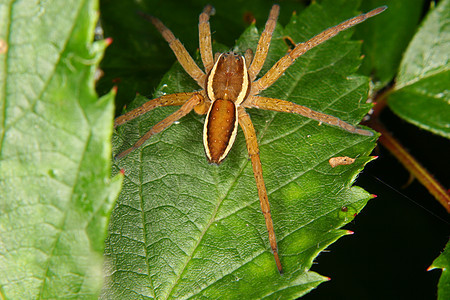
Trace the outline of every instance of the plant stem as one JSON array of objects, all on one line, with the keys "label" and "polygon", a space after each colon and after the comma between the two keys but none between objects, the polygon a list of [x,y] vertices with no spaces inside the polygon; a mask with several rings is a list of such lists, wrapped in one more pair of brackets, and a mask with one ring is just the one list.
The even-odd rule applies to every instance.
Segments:
[{"label": "plant stem", "polygon": [[374,108],[374,112],[371,119],[366,124],[375,130],[381,133],[379,140],[380,143],[393,154],[406,169],[433,195],[446,210],[450,214],[450,194],[402,145],[399,141],[392,136],[392,135],[379,120],[379,115],[386,105],[386,99],[393,89],[389,89],[378,95],[376,99],[377,103]]}]

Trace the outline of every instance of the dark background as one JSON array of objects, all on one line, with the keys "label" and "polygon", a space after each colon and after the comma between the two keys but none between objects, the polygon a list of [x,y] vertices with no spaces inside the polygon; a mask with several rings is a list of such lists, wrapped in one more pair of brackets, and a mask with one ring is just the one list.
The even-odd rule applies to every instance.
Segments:
[{"label": "dark background", "polygon": [[[426,270],[446,246],[450,230],[448,213],[417,180],[406,186],[410,175],[386,149],[379,145],[374,151],[373,155],[378,155],[379,159],[367,165],[355,183],[368,191],[377,194],[377,198],[372,199],[357,217],[343,228],[356,232],[352,235],[342,238],[318,256],[312,270],[332,278],[329,282],[323,284],[301,299],[436,299],[438,282],[441,274],[441,270]],[[422,130],[403,121],[388,110],[382,113],[381,119],[404,145],[445,187],[449,186],[449,161],[447,157],[450,149],[450,141]]]}]

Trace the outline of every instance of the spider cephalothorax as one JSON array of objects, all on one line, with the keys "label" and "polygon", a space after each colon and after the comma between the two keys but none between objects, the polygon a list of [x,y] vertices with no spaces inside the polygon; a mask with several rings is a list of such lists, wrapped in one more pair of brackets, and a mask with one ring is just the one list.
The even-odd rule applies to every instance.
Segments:
[{"label": "spider cephalothorax", "polygon": [[212,6],[206,6],[199,18],[200,53],[205,70],[200,69],[181,43],[158,19],[149,16],[149,19],[161,33],[172,49],[182,67],[201,87],[200,91],[165,95],[151,100],[141,106],[115,119],[115,127],[124,123],[160,106],[182,105],[180,109],[154,126],[130,148],[118,154],[115,158],[121,158],[140,146],[153,135],[163,130],[193,110],[200,114],[207,114],[203,132],[203,143],[208,161],[215,164],[220,164],[233,146],[239,123],[246,139],[248,152],[251,160],[262,211],[265,219],[270,244],[279,272],[282,272],[268,199],[263,177],[258,145],[254,128],[245,108],[257,108],[274,111],[298,114],[330,125],[337,126],[352,133],[369,136],[373,135],[371,131],[358,128],[335,117],[321,113],[288,101],[260,96],[259,93],[269,87],[304,53],[334,36],[340,32],[382,12],[387,7],[381,7],[353,18],[326,30],[307,41],[298,44],[277,62],[261,77],[256,79],[266,59],[279,11],[279,5],[273,5],[269,17],[258,43],[254,56],[251,50],[246,52],[244,56],[231,52],[213,55],[212,51],[209,18],[213,11]]}]

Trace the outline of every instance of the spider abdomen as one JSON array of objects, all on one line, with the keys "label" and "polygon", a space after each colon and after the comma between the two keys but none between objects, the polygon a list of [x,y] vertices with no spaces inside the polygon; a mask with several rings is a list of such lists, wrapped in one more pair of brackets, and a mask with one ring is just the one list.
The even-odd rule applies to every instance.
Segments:
[{"label": "spider abdomen", "polygon": [[237,107],[233,101],[218,99],[213,102],[209,109],[205,122],[203,135],[203,139],[206,155],[210,163],[220,164],[222,160],[226,157],[234,142],[236,136],[238,123],[237,114]]}]

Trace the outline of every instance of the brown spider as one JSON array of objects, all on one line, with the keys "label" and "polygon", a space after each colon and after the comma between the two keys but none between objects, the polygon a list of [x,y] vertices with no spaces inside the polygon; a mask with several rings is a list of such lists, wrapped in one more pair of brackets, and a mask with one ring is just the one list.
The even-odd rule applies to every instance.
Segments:
[{"label": "brown spider", "polygon": [[283,100],[258,96],[260,92],[271,86],[299,56],[336,35],[340,32],[382,12],[386,7],[381,7],[353,18],[326,30],[307,41],[296,45],[294,49],[281,58],[262,78],[256,79],[265,61],[279,12],[279,5],[273,5],[263,32],[260,37],[255,54],[249,48],[243,56],[233,52],[217,53],[213,58],[209,20],[213,10],[212,6],[207,5],[199,17],[199,39],[201,59],[205,68],[204,72],[199,68],[182,44],[162,22],[156,18],[149,16],[150,20],[168,43],[185,71],[195,80],[202,90],[188,93],[174,93],[150,100],[141,106],[117,118],[114,125],[116,127],[157,107],[166,106],[181,105],[181,108],[155,125],[130,148],[117,155],[118,160],[139,147],[153,135],[163,130],[193,110],[199,114],[207,114],[204,125],[203,142],[208,162],[219,165],[229,152],[234,142],[239,124],[245,136],[249,155],[251,160],[262,212],[265,218],[270,244],[278,270],[282,274],[282,266],[279,258],[268,198],[263,178],[258,145],[254,128],[245,108],[257,108],[281,112],[294,113],[339,127],[352,133],[369,136],[374,135],[370,131],[358,128],[335,117],[318,112],[297,104]]}]

